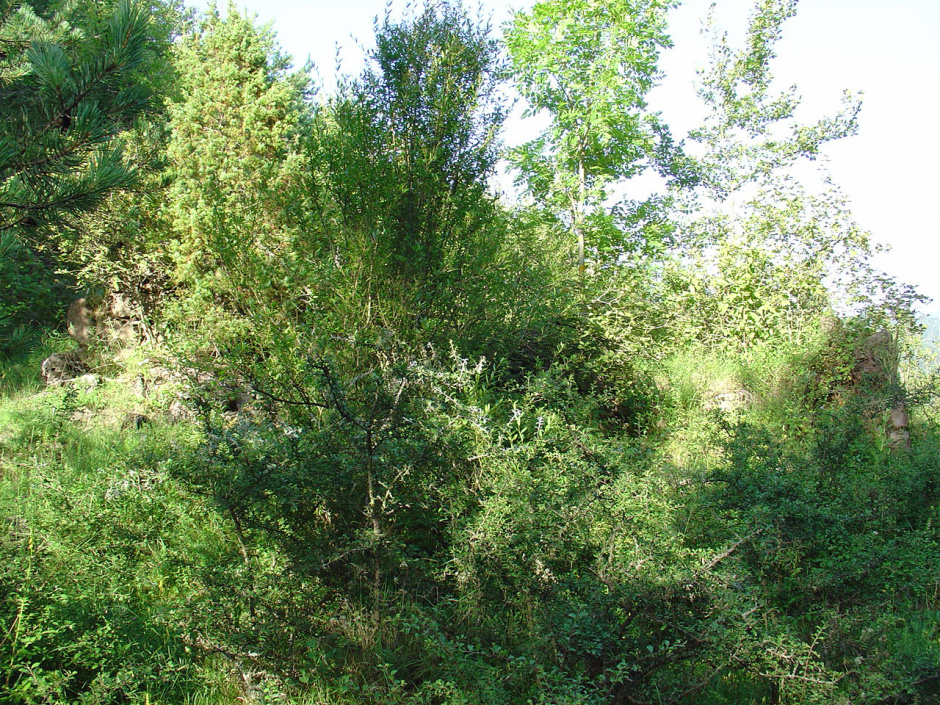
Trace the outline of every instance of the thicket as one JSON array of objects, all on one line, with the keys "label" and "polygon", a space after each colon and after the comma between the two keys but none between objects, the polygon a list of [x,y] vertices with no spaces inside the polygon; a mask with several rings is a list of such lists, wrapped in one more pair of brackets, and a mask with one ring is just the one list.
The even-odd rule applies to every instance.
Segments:
[{"label": "thicket", "polygon": [[[856,102],[810,126],[795,122],[796,92],[775,93],[769,66],[793,2],[768,0],[755,5],[743,49],[718,31],[700,93],[711,115],[684,143],[645,108],[672,2],[547,0],[516,16],[503,44],[459,5],[443,2],[381,21],[366,69],[323,97],[277,48],[273,35],[230,5],[191,24],[180,6],[85,3],[0,3],[0,110],[13,114],[0,131],[0,219],[2,234],[0,431],[0,703],[712,703],[931,703],[940,700],[940,476],[935,364],[918,357],[912,313],[917,294],[870,269],[871,243],[826,175],[797,184],[794,167],[855,130]],[[94,375],[44,387],[37,376],[42,358],[75,345],[55,328],[53,278],[101,295],[116,291],[133,303],[147,341],[122,351],[102,337],[81,350]],[[513,202],[493,192],[511,82],[531,106],[552,118],[546,132],[509,155],[525,195]],[[644,169],[663,176],[662,192],[643,200],[616,197]],[[96,132],[63,121],[82,86],[93,86],[83,110]],[[892,436],[892,408],[909,414],[910,445]],[[81,83],[94,67],[108,67],[108,82]],[[891,341],[875,350],[870,341],[886,325]],[[28,150],[42,150],[46,171],[37,171]],[[47,325],[39,342],[20,325]]]}]

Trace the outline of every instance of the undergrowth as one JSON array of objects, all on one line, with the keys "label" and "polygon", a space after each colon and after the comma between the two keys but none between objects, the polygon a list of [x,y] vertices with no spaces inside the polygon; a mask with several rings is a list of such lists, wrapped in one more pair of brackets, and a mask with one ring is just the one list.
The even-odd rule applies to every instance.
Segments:
[{"label": "undergrowth", "polygon": [[[667,359],[650,391],[645,434],[618,428],[600,412],[613,398],[608,387],[595,399],[579,383],[579,363],[562,360],[509,384],[482,362],[433,357],[371,380],[352,381],[320,372],[336,407],[286,410],[261,403],[236,414],[198,402],[199,389],[189,391],[194,416],[178,419],[167,412],[173,394],[141,391],[136,376],[148,377],[146,356],[95,386],[42,387],[36,378],[38,353],[8,369],[0,410],[0,676],[4,703],[393,703],[903,703],[935,703],[940,685],[939,436],[930,395],[912,411],[912,449],[890,450],[842,397],[821,409],[812,349],[733,359],[696,350]],[[383,489],[370,495],[368,478]],[[738,400],[722,408],[715,398]]]}]

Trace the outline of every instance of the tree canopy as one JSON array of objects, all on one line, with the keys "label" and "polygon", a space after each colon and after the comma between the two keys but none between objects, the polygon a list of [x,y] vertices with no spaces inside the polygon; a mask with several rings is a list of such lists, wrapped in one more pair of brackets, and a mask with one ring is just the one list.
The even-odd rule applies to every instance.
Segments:
[{"label": "tree canopy", "polygon": [[552,120],[549,128],[511,156],[530,194],[557,214],[576,236],[578,268],[584,274],[587,233],[591,231],[593,252],[617,248],[606,205],[611,186],[658,164],[659,146],[666,129],[656,115],[646,110],[646,96],[656,83],[658,52],[671,45],[666,29],[666,14],[673,3],[656,0],[625,0],[611,3],[588,0],[555,0],[537,3],[529,13],[518,12],[505,38],[517,86],[529,106],[530,116],[546,110]]}]

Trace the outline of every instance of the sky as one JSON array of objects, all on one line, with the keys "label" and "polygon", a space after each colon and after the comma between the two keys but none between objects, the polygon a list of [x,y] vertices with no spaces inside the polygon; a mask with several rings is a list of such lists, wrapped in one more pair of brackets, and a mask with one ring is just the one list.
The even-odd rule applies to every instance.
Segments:
[{"label": "sky", "polygon": [[[844,90],[864,92],[858,135],[827,146],[828,169],[849,198],[855,217],[877,242],[891,246],[891,252],[877,257],[876,266],[934,300],[921,310],[940,314],[940,0],[800,0],[797,15],[785,23],[772,71],[781,87],[795,84],[804,101],[797,115],[808,123],[837,110]],[[357,75],[363,64],[363,52],[372,46],[375,18],[385,16],[386,0],[239,0],[237,6],[257,15],[259,22],[272,22],[280,45],[301,66],[309,56],[314,62],[325,94],[334,90],[337,56],[343,73]],[[711,2],[707,0],[688,0],[670,14],[670,31],[675,46],[662,55],[660,67],[665,77],[649,96],[651,108],[660,111],[676,136],[684,135],[701,117],[694,89],[695,70],[706,65],[708,46],[698,30]],[[718,24],[729,31],[731,40],[742,36],[752,4],[751,0],[717,0]],[[485,0],[478,6],[497,31],[515,9],[531,6],[531,0]],[[508,143],[521,141],[532,128],[512,117],[506,129]],[[405,0],[395,0],[391,12],[399,15]],[[477,10],[473,0],[465,0],[465,6]]]}]

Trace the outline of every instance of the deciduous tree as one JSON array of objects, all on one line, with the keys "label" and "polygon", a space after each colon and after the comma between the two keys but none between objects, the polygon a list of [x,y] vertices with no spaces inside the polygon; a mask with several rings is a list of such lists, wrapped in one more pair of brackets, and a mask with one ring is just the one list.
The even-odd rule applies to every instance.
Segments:
[{"label": "deciduous tree", "polygon": [[529,194],[555,214],[576,239],[578,269],[584,274],[587,249],[617,248],[620,235],[605,204],[615,183],[639,174],[652,165],[668,162],[664,154],[671,145],[667,132],[656,115],[647,111],[646,96],[656,82],[659,51],[671,45],[666,29],[666,11],[675,4],[670,0],[547,0],[536,4],[530,12],[517,13],[505,36],[517,87],[529,105],[527,115],[547,113],[551,123],[540,136],[512,152],[512,160]]},{"label": "deciduous tree", "polygon": [[406,306],[411,320],[407,326],[437,325],[432,319],[452,327],[459,308],[481,304],[467,301],[483,288],[483,276],[492,271],[500,238],[496,203],[487,186],[498,158],[498,135],[504,114],[498,93],[497,45],[486,26],[473,21],[457,3],[430,3],[417,15],[395,23],[389,16],[377,27],[376,46],[364,75],[346,86],[332,108],[335,130],[325,141],[330,188],[342,223],[343,237],[337,239],[339,261],[349,262],[354,251],[361,251],[372,304],[381,307],[391,298]]},{"label": "deciduous tree", "polygon": [[702,72],[698,93],[708,111],[704,124],[689,135],[700,179],[680,218],[692,267],[686,268],[688,286],[677,309],[698,320],[691,326],[697,336],[736,350],[747,350],[755,341],[797,337],[805,324],[830,308],[849,311],[867,307],[872,315],[908,316],[914,292],[876,273],[869,262],[876,249],[869,235],[853,218],[849,203],[825,169],[824,145],[854,135],[862,102],[847,91],[839,111],[809,124],[800,121],[796,114],[800,101],[796,85],[780,90],[775,86],[772,64],[785,21],[796,14],[796,0],[758,0],[752,12],[743,45],[736,48],[711,20],[708,26],[713,40],[709,67]]}]

